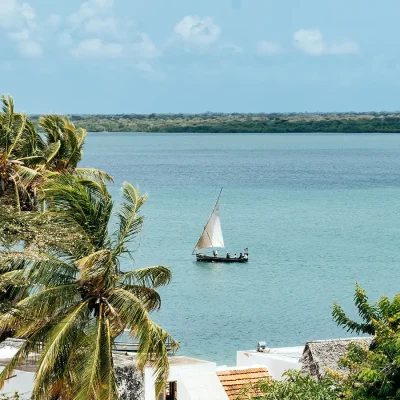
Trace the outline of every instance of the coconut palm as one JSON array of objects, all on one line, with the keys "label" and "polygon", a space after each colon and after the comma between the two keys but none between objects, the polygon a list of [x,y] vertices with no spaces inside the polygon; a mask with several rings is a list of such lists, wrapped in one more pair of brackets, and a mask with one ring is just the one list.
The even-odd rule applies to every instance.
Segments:
[{"label": "coconut palm", "polygon": [[109,182],[113,179],[105,172],[92,168],[79,168],[78,165],[82,158],[86,133],[84,129],[76,128],[67,118],[54,115],[45,115],[39,119],[39,125],[44,134],[39,134],[30,120],[22,113],[15,113],[13,98],[9,96],[2,96],[1,101],[3,105],[0,114],[0,205],[9,204],[16,206],[17,210],[33,210],[38,209],[37,199],[42,186],[57,174],[66,172],[73,173],[81,177],[103,182]]},{"label": "coconut palm", "polygon": [[11,286],[17,293],[28,292],[29,296],[18,301],[12,309],[0,315],[0,330],[15,329],[18,337],[25,338],[25,342],[0,375],[0,386],[11,375],[13,370],[27,358],[30,353],[40,350],[40,354],[32,399],[119,399],[114,375],[112,350],[115,339],[126,330],[133,339],[139,343],[137,365],[141,370],[148,361],[153,366],[157,390],[161,390],[168,375],[168,346],[175,350],[179,345],[169,334],[150,319],[149,312],[159,309],[161,301],[156,289],[170,282],[171,274],[167,267],[157,266],[124,272],[121,266],[124,259],[130,260],[129,244],[135,239],[143,224],[143,217],[139,212],[146,199],[132,185],[125,183],[122,189],[123,204],[114,213],[117,220],[115,230],[111,233],[110,219],[113,213],[113,202],[104,184],[71,175],[61,174],[46,184],[44,192],[56,211],[57,223],[66,225],[79,238],[71,248],[59,248],[55,245],[46,245],[46,250],[3,251],[0,258],[0,288]]},{"label": "coconut palm", "polygon": [[83,156],[83,148],[86,137],[86,130],[76,127],[68,118],[56,115],[45,115],[39,118],[39,125],[43,132],[45,148],[42,152],[38,170],[42,173],[43,179],[38,184],[38,188],[42,187],[45,181],[61,173],[67,173],[74,174],[78,177],[82,177],[101,182],[112,182],[112,178],[106,173],[100,170],[92,168],[79,168],[78,165]]},{"label": "coconut palm", "polygon": [[15,204],[20,210],[21,206],[21,200],[29,199],[29,187],[32,183],[39,175],[35,168],[31,168],[30,165],[36,157],[37,152],[41,150],[44,146],[39,135],[37,134],[32,125],[27,119],[26,115],[19,113],[15,113],[13,99],[9,96],[2,96],[1,100],[2,104],[2,109],[0,112],[0,195],[2,204]]},{"label": "coconut palm", "polygon": [[76,128],[67,118],[56,115],[46,115],[39,118],[39,125],[43,130],[46,144],[50,147],[53,152],[52,156],[46,163],[46,169],[61,172],[76,168],[83,155],[82,151],[86,136],[86,132],[84,129]]}]

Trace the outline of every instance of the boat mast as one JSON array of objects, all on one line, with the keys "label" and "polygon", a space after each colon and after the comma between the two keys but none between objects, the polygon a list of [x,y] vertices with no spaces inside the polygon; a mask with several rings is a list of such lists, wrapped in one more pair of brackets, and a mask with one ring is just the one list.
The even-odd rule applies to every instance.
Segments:
[{"label": "boat mast", "polygon": [[[206,228],[212,216],[213,215],[219,201],[220,197],[222,193],[223,187],[222,189],[221,187],[220,192],[214,206],[212,211],[203,229],[203,232],[201,236],[202,236],[204,232],[206,232],[209,239],[212,244],[212,241]],[[192,255],[194,255],[196,251],[197,244],[193,250]],[[211,248],[214,250],[214,247]]]}]

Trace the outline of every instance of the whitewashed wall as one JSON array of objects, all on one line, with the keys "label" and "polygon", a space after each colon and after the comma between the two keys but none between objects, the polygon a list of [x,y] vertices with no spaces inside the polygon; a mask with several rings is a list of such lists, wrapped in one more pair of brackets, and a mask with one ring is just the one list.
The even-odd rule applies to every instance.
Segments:
[{"label": "whitewashed wall", "polygon": [[[0,391],[1,394],[5,394],[10,395],[18,392],[21,398],[25,400],[25,399],[29,399],[34,385],[34,373],[28,372],[18,371],[14,371],[16,376],[6,381],[5,385]],[[5,368],[0,366],[0,372]]]},{"label": "whitewashed wall", "polygon": [[[179,400],[229,400],[216,374],[216,364],[211,362],[206,363],[197,363],[186,365],[171,365],[168,381],[173,382],[177,382],[177,396]],[[146,368],[144,374],[145,400],[156,400],[154,382],[153,372],[151,368]]]},{"label": "whitewashed wall", "polygon": [[262,353],[247,351],[241,351],[237,352],[237,366],[243,367],[252,366],[265,366],[274,380],[281,380],[283,379],[282,375],[288,370],[301,370],[302,365],[299,361],[303,347],[297,347],[295,348],[288,348],[286,350],[288,352],[293,349],[293,352],[299,353],[299,357],[297,358],[286,356],[284,352],[285,349],[272,349],[272,351],[281,350],[281,352],[271,353]]}]

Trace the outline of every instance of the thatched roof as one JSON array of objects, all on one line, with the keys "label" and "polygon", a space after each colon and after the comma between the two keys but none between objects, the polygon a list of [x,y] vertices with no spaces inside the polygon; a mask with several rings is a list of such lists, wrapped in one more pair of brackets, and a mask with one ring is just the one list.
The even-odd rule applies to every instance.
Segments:
[{"label": "thatched roof", "polygon": [[347,348],[350,343],[357,343],[368,346],[371,344],[372,338],[370,337],[364,337],[362,338],[351,338],[345,339],[325,340],[313,341],[306,343],[301,360],[299,361],[303,363],[302,371],[307,374],[317,378],[319,378],[326,373],[326,368],[336,371],[345,372],[338,365],[338,361],[345,356]]}]

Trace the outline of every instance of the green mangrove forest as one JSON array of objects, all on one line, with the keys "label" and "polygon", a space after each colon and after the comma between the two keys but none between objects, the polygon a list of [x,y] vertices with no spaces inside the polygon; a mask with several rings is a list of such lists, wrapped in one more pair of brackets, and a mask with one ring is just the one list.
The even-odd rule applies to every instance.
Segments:
[{"label": "green mangrove forest", "polygon": [[[154,114],[72,115],[67,116],[72,122],[90,132],[175,132],[226,133],[293,133],[300,132],[353,133],[400,133],[400,112],[389,113],[385,112],[371,112],[369,113],[290,113],[286,114],[270,113],[247,114],[233,113],[229,114],[217,113],[189,114]],[[32,116],[33,123],[38,123],[38,116]]]}]

